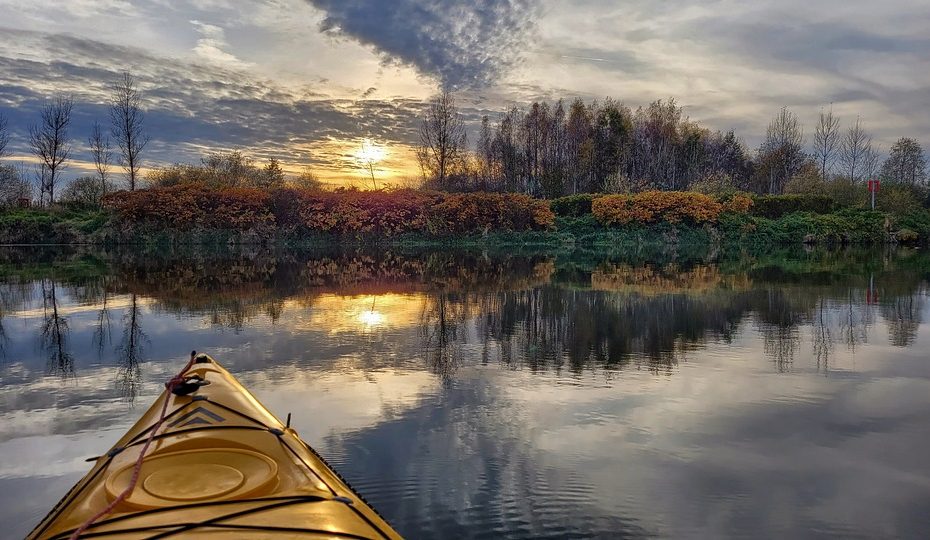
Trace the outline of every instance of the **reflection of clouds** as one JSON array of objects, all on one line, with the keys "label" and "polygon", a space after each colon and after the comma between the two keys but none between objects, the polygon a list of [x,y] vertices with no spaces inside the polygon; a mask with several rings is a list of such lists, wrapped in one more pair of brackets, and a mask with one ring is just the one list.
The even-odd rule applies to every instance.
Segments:
[{"label": "reflection of clouds", "polygon": [[[391,369],[369,370],[358,359],[344,358],[322,368],[301,369],[292,367],[279,367],[242,374],[241,381],[271,410],[281,418],[292,412],[292,425],[307,442],[317,443],[329,434],[351,432],[366,429],[400,415],[418,405],[424,396],[435,393],[437,381],[435,376],[424,372]],[[319,418],[325,415],[326,423],[319,423]]]},{"label": "reflection of clouds", "polygon": [[[95,304],[78,304],[71,303],[61,305],[58,310],[61,316],[92,313],[97,315],[102,306]],[[132,305],[132,299],[130,295],[121,295],[108,298],[107,309],[115,310],[126,309]],[[15,312],[15,317],[24,319],[35,318],[40,318],[44,315],[42,306],[36,306],[24,309],[20,309]],[[139,298],[138,302],[140,307],[144,306],[148,306],[152,304],[152,300]]]},{"label": "reflection of clouds", "polygon": [[85,459],[99,455],[113,445],[133,423],[125,422],[110,429],[87,431],[70,436],[46,435],[30,437],[21,437],[0,442],[0,453],[5,457],[0,463],[0,479],[21,478],[43,478],[86,473],[90,466]]},{"label": "reflection of clouds", "polygon": [[[842,535],[911,536],[917,533],[930,489],[930,467],[919,450],[930,441],[924,419],[930,412],[927,381],[884,377],[881,362],[874,362],[872,376],[837,380],[803,375],[778,375],[756,361],[756,351],[713,345],[709,355],[692,358],[674,377],[629,371],[605,384],[601,375],[578,375],[569,386],[528,371],[461,369],[454,384],[400,417],[371,429],[330,440],[329,451],[337,454],[348,475],[407,534],[419,537],[441,537],[442,531],[493,528],[538,535],[546,514],[568,530],[607,534],[598,517],[613,517],[612,528],[626,516],[642,530],[672,537],[715,537],[752,536],[763,530],[793,537],[820,529]],[[365,480],[366,471],[389,466],[388,480]],[[362,449],[378,448],[379,454],[362,453]],[[471,507],[472,514],[452,511]]]}]

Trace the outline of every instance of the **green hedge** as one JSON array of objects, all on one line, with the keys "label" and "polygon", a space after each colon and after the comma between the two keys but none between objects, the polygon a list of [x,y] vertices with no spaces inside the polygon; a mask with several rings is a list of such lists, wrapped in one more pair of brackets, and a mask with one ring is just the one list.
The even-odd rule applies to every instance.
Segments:
[{"label": "green hedge", "polygon": [[753,206],[751,210],[751,215],[773,219],[777,219],[796,212],[807,212],[815,214],[826,214],[834,211],[834,202],[831,197],[824,195],[799,195],[769,195],[753,197]]},{"label": "green hedge", "polygon": [[885,227],[886,214],[878,211],[855,209],[845,209],[829,214],[816,214],[808,212],[797,212],[778,219],[772,219],[741,215],[725,215],[721,217],[719,227],[725,239],[752,246],[798,245],[806,241],[829,244],[870,244],[886,242],[890,239]]},{"label": "green hedge", "polygon": [[603,196],[603,194],[577,194],[558,198],[550,200],[550,208],[558,217],[581,217],[592,213],[592,201],[598,197]]},{"label": "green hedge", "polygon": [[98,209],[79,209],[63,206],[56,206],[52,208],[20,208],[0,210],[0,243],[9,244],[39,244],[58,243],[65,244],[86,241],[86,235],[98,233],[108,224],[111,217],[108,212]]}]

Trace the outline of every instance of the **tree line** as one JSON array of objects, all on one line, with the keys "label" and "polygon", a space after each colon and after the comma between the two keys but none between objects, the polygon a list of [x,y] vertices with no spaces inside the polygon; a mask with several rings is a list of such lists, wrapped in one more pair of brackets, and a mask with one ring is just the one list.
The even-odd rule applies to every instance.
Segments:
[{"label": "tree line", "polygon": [[[79,178],[71,182],[67,189],[68,198],[97,199],[113,189],[112,167],[117,164],[125,170],[127,188],[134,191],[140,184],[141,156],[150,139],[144,128],[144,111],[142,107],[142,96],[134,76],[127,70],[112,84],[108,107],[108,129],[95,121],[85,143],[96,171],[94,175]],[[39,189],[38,204],[50,204],[56,200],[56,194],[62,182],[62,170],[72,156],[75,144],[71,131],[74,104],[72,96],[57,95],[40,109],[39,120],[29,128],[28,145],[37,163],[31,172]],[[19,199],[32,199],[32,186],[29,180],[30,172],[24,165],[19,168],[4,164],[0,169],[0,202],[10,204]],[[7,120],[0,115],[0,157],[5,157],[10,139]]]},{"label": "tree line", "polygon": [[[41,108],[39,121],[29,127],[29,149],[38,162],[32,170],[26,166],[0,165],[0,205],[12,205],[23,199],[32,200],[34,183],[39,188],[38,203],[43,206],[58,200],[97,204],[103,196],[116,189],[114,167],[121,166],[125,173],[125,188],[133,191],[142,186],[142,155],[150,139],[146,131],[142,95],[134,76],[127,71],[112,85],[109,99],[107,125],[94,122],[87,138],[85,148],[94,167],[94,174],[75,178],[59,193],[62,182],[62,170],[72,157],[75,142],[71,132],[74,103],[70,96],[57,95]],[[309,168],[291,178],[287,178],[279,161],[273,157],[262,167],[240,151],[208,152],[197,165],[177,163],[153,169],[144,177],[145,185],[160,187],[192,183],[220,187],[251,187],[263,189],[288,186],[316,189],[323,185]],[[10,139],[8,120],[0,112],[0,158],[6,157]]]},{"label": "tree line", "polygon": [[[832,109],[822,109],[809,142],[799,117],[785,106],[770,122],[760,145],[753,151],[732,131],[713,131],[688,118],[674,99],[659,100],[635,110],[616,100],[535,102],[526,107],[513,107],[494,118],[482,116],[474,145],[469,144],[465,120],[452,93],[444,90],[430,100],[422,118],[416,155],[426,187],[448,191],[475,191],[518,192],[548,198],[579,193],[635,192],[650,189],[716,191],[732,190],[776,194],[803,189],[817,192],[826,184],[857,186],[867,179],[879,179],[899,185],[924,187],[928,181],[925,152],[916,139],[903,137],[894,143],[885,161],[859,117],[844,129]],[[111,87],[106,125],[95,122],[85,142],[95,173],[70,182],[63,198],[93,202],[114,189],[114,167],[123,167],[127,189],[134,190],[141,185],[142,155],[148,143],[141,92],[133,75],[125,71]],[[31,171],[24,166],[0,165],[0,204],[32,197],[32,177],[39,189],[39,204],[54,202],[62,183],[62,169],[71,158],[74,144],[71,132],[73,99],[58,95],[41,108],[39,121],[30,127],[28,142],[37,164]],[[287,184],[318,188],[320,184],[310,170],[287,182],[281,166],[274,158],[261,168],[240,152],[211,153],[197,165],[174,164],[154,170],[146,178],[152,186],[197,183],[220,186],[275,187]],[[0,159],[6,155],[10,140],[7,120],[0,113]]]},{"label": "tree line", "polygon": [[464,119],[451,92],[443,91],[431,100],[422,118],[417,156],[426,185],[443,190],[517,191],[548,198],[580,193],[654,190],[685,190],[713,186],[758,193],[782,194],[790,184],[811,180],[860,183],[867,178],[921,187],[927,183],[926,159],[918,140],[902,137],[891,147],[889,156],[881,165],[879,152],[859,117],[844,131],[832,108],[821,111],[809,149],[800,118],[786,106],[770,121],[760,146],[753,151],[732,131],[713,131],[689,119],[675,100],[660,100],[634,110],[617,100],[536,102],[525,108],[512,107],[494,119],[483,116],[473,148],[469,146]]}]

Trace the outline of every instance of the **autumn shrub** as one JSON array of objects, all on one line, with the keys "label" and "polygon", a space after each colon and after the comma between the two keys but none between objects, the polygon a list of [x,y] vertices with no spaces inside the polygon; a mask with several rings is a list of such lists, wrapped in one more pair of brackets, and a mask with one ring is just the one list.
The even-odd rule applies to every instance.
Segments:
[{"label": "autumn shrub", "polygon": [[610,226],[638,223],[643,224],[659,222],[700,224],[710,222],[715,222],[724,208],[722,204],[710,196],[693,192],[648,191],[631,195],[609,195],[595,199],[592,204],[592,213],[603,225]]},{"label": "autumn shrub", "polygon": [[578,194],[566,196],[554,199],[550,201],[550,207],[556,216],[563,217],[580,217],[591,213],[592,201],[600,195],[587,193],[585,194]]},{"label": "autumn shrub", "polygon": [[723,211],[738,214],[748,214],[754,204],[752,198],[744,194],[737,193],[725,200],[721,201],[723,205]]},{"label": "autumn shrub", "polygon": [[757,196],[753,198],[752,213],[754,215],[771,219],[776,219],[795,212],[808,212],[816,214],[823,214],[830,213],[834,208],[834,202],[832,198],[826,195],[798,194],[788,195],[771,195]]},{"label": "autumn shrub", "polygon": [[547,203],[521,194],[464,193],[453,194],[407,189],[368,191],[349,189],[327,191],[287,188],[264,190],[245,188],[213,189],[195,184],[110,194],[104,198],[104,205],[126,223],[152,225],[170,229],[186,228],[247,229],[267,226],[291,231],[302,230],[335,234],[375,234],[388,236],[406,233],[434,233],[443,234],[471,232],[540,230],[552,227],[554,216]]},{"label": "autumn shrub", "polygon": [[364,191],[351,189],[332,192],[320,192],[310,193],[302,199],[300,214],[300,224],[310,229],[341,234],[375,233],[389,236],[409,232],[421,232],[426,230],[428,221],[428,211],[437,201],[439,196],[435,193],[406,189],[385,191]]},{"label": "autumn shrub", "polygon": [[439,201],[429,209],[429,226],[430,232],[441,234],[498,231],[544,230],[554,225],[555,215],[547,203],[523,194],[511,193],[499,194],[475,192],[448,194],[442,195]]},{"label": "autumn shrub", "polygon": [[132,191],[122,191],[107,195],[102,200],[103,205],[116,213],[121,220],[132,223],[154,225],[170,228],[182,228],[195,227],[243,230],[274,225],[274,219],[269,202],[269,193],[263,190],[244,188],[233,188],[217,190],[195,185],[182,185],[171,187]]}]

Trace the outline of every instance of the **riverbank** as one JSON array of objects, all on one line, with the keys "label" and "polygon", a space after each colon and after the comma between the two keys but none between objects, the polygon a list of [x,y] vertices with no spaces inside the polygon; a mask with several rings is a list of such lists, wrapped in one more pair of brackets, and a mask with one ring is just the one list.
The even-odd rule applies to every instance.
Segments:
[{"label": "riverbank", "polygon": [[738,195],[723,199],[687,192],[649,192],[632,195],[576,196],[551,201],[537,200],[522,195],[481,193],[453,194],[407,190],[374,192],[353,191],[317,193],[295,191],[226,190],[221,192],[189,187],[117,193],[108,197],[100,207],[58,205],[53,207],[0,210],[0,244],[189,245],[272,245],[307,248],[334,245],[505,247],[542,246],[552,249],[588,249],[606,252],[684,246],[756,249],[807,244],[834,245],[927,244],[930,237],[930,211],[918,208],[902,214],[854,208],[837,208],[828,198],[811,196],[749,197]]}]

